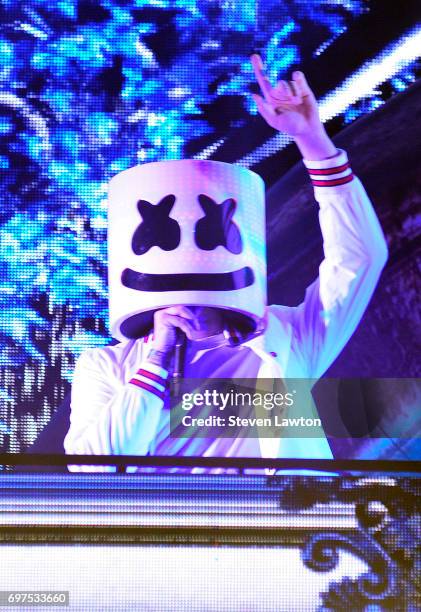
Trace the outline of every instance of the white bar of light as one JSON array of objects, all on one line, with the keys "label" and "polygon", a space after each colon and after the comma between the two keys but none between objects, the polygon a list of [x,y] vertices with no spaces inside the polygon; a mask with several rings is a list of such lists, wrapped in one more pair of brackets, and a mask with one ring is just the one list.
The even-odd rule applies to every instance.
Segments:
[{"label": "white bar of light", "polygon": [[[323,123],[345,111],[350,105],[363,98],[374,93],[376,88],[415,60],[421,56],[421,27],[417,26],[391,46],[385,49],[375,58],[364,64],[359,70],[349,77],[339,86],[323,98],[319,103],[320,116]],[[239,165],[248,167],[271,155],[276,151],[285,148],[293,139],[280,132],[250,153],[235,162]],[[203,155],[207,150],[195,157],[205,159]],[[214,153],[215,149],[210,152]]]}]

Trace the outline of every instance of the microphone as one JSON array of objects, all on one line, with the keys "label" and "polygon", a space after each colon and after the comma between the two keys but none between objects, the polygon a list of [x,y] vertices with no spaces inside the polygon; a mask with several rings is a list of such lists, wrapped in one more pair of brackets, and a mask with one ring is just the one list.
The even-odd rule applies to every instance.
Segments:
[{"label": "microphone", "polygon": [[185,353],[186,349],[187,339],[186,335],[181,329],[177,328],[176,331],[176,338],[174,350],[173,366],[172,379],[172,397],[178,397],[180,390],[181,380],[184,375],[184,369]]}]

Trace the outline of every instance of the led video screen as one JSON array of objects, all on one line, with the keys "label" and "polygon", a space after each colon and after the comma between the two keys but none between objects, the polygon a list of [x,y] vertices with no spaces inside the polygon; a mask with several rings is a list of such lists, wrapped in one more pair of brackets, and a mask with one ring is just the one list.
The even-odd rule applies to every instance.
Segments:
[{"label": "led video screen", "polygon": [[[107,190],[110,179],[121,171],[143,163],[184,159],[232,161],[248,169],[268,160],[288,145],[288,138],[259,132],[256,104],[250,94],[254,78],[249,54],[260,51],[271,80],[288,79],[292,71],[322,59],[379,6],[367,0],[328,1],[304,0],[246,0],[230,2],[202,0],[134,0],[130,3],[117,0],[24,0],[18,3],[5,0],[0,10],[0,177],[2,197],[0,240],[1,273],[0,278],[0,447],[3,452],[20,453],[30,448],[69,392],[76,360],[85,349],[109,345],[107,265]],[[379,108],[415,82],[420,73],[420,30],[411,18],[398,32],[385,23],[384,39],[379,25],[377,48],[371,40],[360,46],[356,66],[351,55],[343,57],[331,79],[321,80],[318,86],[322,119],[337,132]],[[231,135],[242,132],[241,146]]]}]

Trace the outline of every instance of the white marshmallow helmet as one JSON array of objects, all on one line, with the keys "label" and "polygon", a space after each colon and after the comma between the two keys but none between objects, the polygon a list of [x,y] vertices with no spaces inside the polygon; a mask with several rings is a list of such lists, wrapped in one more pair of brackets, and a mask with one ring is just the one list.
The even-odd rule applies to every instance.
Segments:
[{"label": "white marshmallow helmet", "polygon": [[208,306],[223,309],[227,318],[241,322],[250,332],[256,328],[264,316],[267,292],[266,278],[265,213],[264,183],[260,176],[245,168],[222,162],[197,160],[179,160],[148,163],[125,170],[112,178],[109,185],[108,240],[110,329],[113,336],[120,340],[139,337],[149,332],[153,324],[153,314],[156,310],[178,304]]}]

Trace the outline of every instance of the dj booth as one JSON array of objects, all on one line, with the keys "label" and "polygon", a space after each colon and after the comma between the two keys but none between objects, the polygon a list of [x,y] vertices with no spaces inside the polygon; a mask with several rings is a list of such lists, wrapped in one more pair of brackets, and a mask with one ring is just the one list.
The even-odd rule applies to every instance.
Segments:
[{"label": "dj booth", "polygon": [[[118,467],[116,472],[69,473],[34,471],[36,463],[86,462],[86,457],[30,457],[31,467],[22,465],[29,457],[0,457],[4,468],[0,475],[0,542],[3,562],[0,589],[0,609],[33,609],[22,602],[23,592],[60,593],[70,610],[202,611],[231,612],[315,610],[420,610],[421,532],[419,462],[318,461],[319,472],[310,476],[315,464],[309,460],[241,460],[241,467],[233,460],[194,458],[90,458],[90,463],[108,463]],[[142,471],[125,474],[124,467],[134,463]],[[66,605],[52,602],[37,609]],[[9,593],[20,592],[20,604]]]}]

